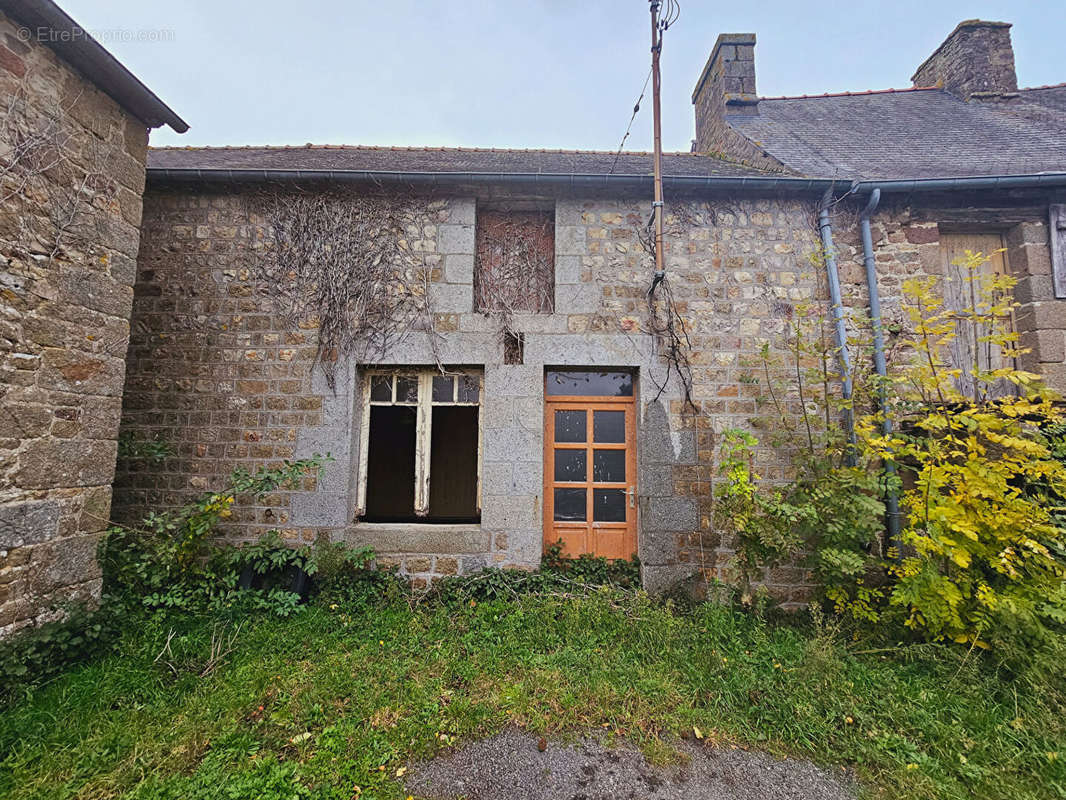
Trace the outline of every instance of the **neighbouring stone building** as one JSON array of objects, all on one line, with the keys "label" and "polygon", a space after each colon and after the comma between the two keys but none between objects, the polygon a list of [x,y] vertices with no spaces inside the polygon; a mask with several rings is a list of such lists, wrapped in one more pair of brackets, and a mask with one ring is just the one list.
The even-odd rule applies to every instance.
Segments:
[{"label": "neighbouring stone building", "polygon": [[[1018,326],[1032,351],[1026,363],[1059,388],[1066,386],[1066,287],[1061,280],[1062,198],[1066,188],[1066,86],[1017,89],[1008,25],[965,21],[917,72],[912,89],[794,98],[758,98],[755,85],[754,34],[720,36],[693,93],[697,130],[692,152],[664,156],[667,207],[666,284],[657,285],[642,240],[651,210],[650,154],[628,153],[324,146],[160,149],[150,152],[123,425],[134,436],[172,441],[176,455],[157,467],[136,463],[118,477],[115,499],[126,512],[177,504],[219,484],[234,465],[263,465],[329,451],[334,459],[320,482],[237,509],[230,532],[239,541],[275,528],[295,542],[325,537],[373,546],[384,564],[398,566],[418,583],[491,565],[534,567],[548,544],[562,539],[568,551],[640,557],[647,587],[661,588],[694,573],[727,579],[732,550],[711,522],[718,432],[751,424],[760,390],[752,365],[764,343],[776,350],[796,310],[828,315],[825,275],[809,256],[820,249],[819,212],[826,207],[846,307],[862,311],[869,300],[857,217],[878,189],[879,203],[872,211],[873,258],[887,318],[899,313],[900,286],[907,276],[950,273],[950,262],[968,247],[1007,250],[997,263],[1017,276]],[[332,388],[321,366],[315,319],[294,326],[277,308],[277,287],[262,277],[273,225],[261,197],[292,197],[311,193],[410,201],[418,210],[402,241],[424,266],[434,336],[417,329],[375,357],[339,356]],[[504,219],[518,227],[538,218],[551,297],[501,314],[483,295],[500,263],[491,238]],[[782,568],[765,576],[772,593],[788,605],[804,602],[810,589],[800,569]],[[669,291],[691,376],[690,399],[672,359],[664,292]],[[783,478],[790,466],[782,453],[766,446],[758,453],[764,475]]]},{"label": "neighbouring stone building", "polygon": [[[816,254],[828,251],[840,277],[842,306],[861,313],[869,302],[866,262],[872,264],[886,319],[898,317],[902,281],[918,274],[954,279],[951,263],[964,249],[1005,250],[992,264],[1018,278],[1016,324],[1030,350],[1025,364],[1062,390],[1066,381],[1066,86],[1017,89],[1008,25],[969,20],[917,70],[914,88],[793,98],[759,98],[755,86],[754,34],[720,36],[695,87],[696,136],[691,153],[665,154],[666,271],[659,279],[646,248],[651,207],[650,153],[334,146],[149,149],[122,413],[122,433],[134,441],[167,441],[174,452],[161,462],[126,461],[114,480],[115,515],[134,518],[148,510],[175,507],[222,485],[230,472],[328,452],[333,459],[320,479],[237,506],[224,534],[243,542],[275,529],[295,543],[327,538],[374,547],[381,565],[397,567],[417,584],[490,566],[535,567],[547,546],[562,540],[566,552],[640,558],[646,587],[658,590],[695,574],[729,580],[733,545],[712,523],[713,490],[721,431],[750,425],[760,410],[759,353],[780,354],[789,324],[799,315],[828,320],[827,269]],[[407,314],[405,324],[376,331],[380,348],[337,348],[332,313],[294,315],[291,294],[312,249],[320,265],[351,272],[340,293],[372,321],[383,313],[362,288],[385,280],[390,314]],[[788,606],[804,603],[812,589],[803,570],[784,566],[765,575],[770,592]],[[767,478],[784,478],[791,468],[787,453],[765,442],[755,456]],[[364,241],[379,241],[382,229],[396,234],[363,261]],[[871,222],[870,253],[865,253],[858,220],[864,212]],[[85,380],[101,396],[105,381]]]},{"label": "neighbouring stone building", "polygon": [[167,124],[180,132],[188,126],[52,3],[21,0],[0,5],[0,353],[0,636],[50,614],[55,605],[98,597],[100,580],[95,560],[96,543],[109,518],[137,252],[149,128]]}]

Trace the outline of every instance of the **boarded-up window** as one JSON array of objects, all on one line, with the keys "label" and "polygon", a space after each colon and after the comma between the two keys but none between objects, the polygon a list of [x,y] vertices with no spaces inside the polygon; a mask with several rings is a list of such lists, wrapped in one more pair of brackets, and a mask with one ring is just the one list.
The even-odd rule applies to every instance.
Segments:
[{"label": "boarded-up window", "polygon": [[554,309],[554,215],[552,211],[534,210],[504,210],[478,209],[476,238],[476,268],[474,278],[475,309],[479,311],[512,313],[517,312],[551,313]]},{"label": "boarded-up window", "polygon": [[[1009,273],[1001,235],[997,234],[960,233],[956,234],[940,234],[941,263],[944,271],[944,294],[945,310],[958,314],[955,335],[950,348],[950,368],[961,370],[956,386],[964,395],[973,397],[975,393],[974,366],[980,371],[1009,367],[998,345],[984,340],[993,332],[993,325],[982,322],[975,323],[971,309],[981,311],[980,276],[970,279],[970,271],[966,266],[966,252],[979,253],[990,258],[981,268],[981,275],[1000,275]],[[992,395],[1013,394],[1015,387],[1009,382],[1001,379],[993,388]],[[1013,330],[1013,320],[1007,314],[996,323],[1006,330]]]}]

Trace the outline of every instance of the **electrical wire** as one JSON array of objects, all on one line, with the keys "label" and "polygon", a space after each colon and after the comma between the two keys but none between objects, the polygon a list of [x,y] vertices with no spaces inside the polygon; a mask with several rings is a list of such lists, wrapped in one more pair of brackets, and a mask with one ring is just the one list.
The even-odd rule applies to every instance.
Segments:
[{"label": "electrical wire", "polygon": [[608,173],[612,175],[617,164],[624,147],[625,143],[630,135],[633,124],[640,109],[640,105],[645,95],[652,73],[651,68],[649,68],[648,74],[643,85],[641,92],[633,108],[633,111],[626,130],[622,138],[611,167]]},{"label": "electrical wire", "polygon": [[[633,124],[638,113],[652,75],[650,67],[639,96],[633,108],[632,114],[608,174],[613,174],[624,148],[625,143],[630,136]],[[660,33],[658,45],[661,51],[662,39],[662,34],[677,21],[680,15],[680,3],[676,0],[665,0],[663,7],[663,13],[659,20],[659,29]]]},{"label": "electrical wire", "polygon": [[665,32],[669,27],[676,23],[680,15],[680,3],[676,0],[665,0],[662,14],[660,18],[660,30]]}]

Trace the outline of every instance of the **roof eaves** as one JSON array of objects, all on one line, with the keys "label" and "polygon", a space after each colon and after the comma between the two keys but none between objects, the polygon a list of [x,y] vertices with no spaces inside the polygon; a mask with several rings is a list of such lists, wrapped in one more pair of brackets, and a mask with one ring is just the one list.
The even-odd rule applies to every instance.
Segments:
[{"label": "roof eaves", "polygon": [[[382,184],[426,185],[433,186],[478,183],[508,183],[539,187],[572,188],[650,188],[653,180],[652,174],[590,173],[536,173],[463,171],[451,172],[419,172],[358,170],[228,169],[171,168],[149,167],[146,174],[150,181],[164,183],[311,182],[315,181]],[[813,191],[823,192],[828,188],[850,188],[854,181],[769,175],[739,176],[663,175],[664,183],[675,188],[689,190],[707,189],[802,192]]]},{"label": "roof eaves", "polygon": [[64,60],[146,125],[152,128],[168,125],[178,133],[184,133],[190,127],[179,116],[57,5],[50,0],[4,0],[2,11],[29,28],[49,31],[51,35],[45,36],[45,43]]}]

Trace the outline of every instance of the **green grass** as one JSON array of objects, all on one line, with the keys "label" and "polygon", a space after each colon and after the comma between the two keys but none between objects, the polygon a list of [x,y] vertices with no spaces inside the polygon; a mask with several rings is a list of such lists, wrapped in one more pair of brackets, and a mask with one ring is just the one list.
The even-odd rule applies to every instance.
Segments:
[{"label": "green grass", "polygon": [[[656,759],[670,759],[674,742],[697,726],[710,739],[813,759],[826,767],[852,769],[867,796],[882,798],[1066,798],[1066,687],[999,675],[990,660],[927,647],[923,652],[852,655],[830,637],[790,627],[774,627],[748,615],[709,605],[681,615],[644,598],[603,593],[579,599],[528,598],[510,603],[410,609],[402,602],[357,611],[308,607],[286,619],[258,616],[243,622],[235,648],[217,668],[202,677],[216,621],[157,618],[125,637],[108,659],[77,668],[21,698],[0,715],[0,796],[7,798],[333,798],[404,797],[395,771],[409,760],[514,724],[548,736],[576,736],[593,729],[635,742]],[[165,656],[156,660],[173,625],[177,631]]]}]

